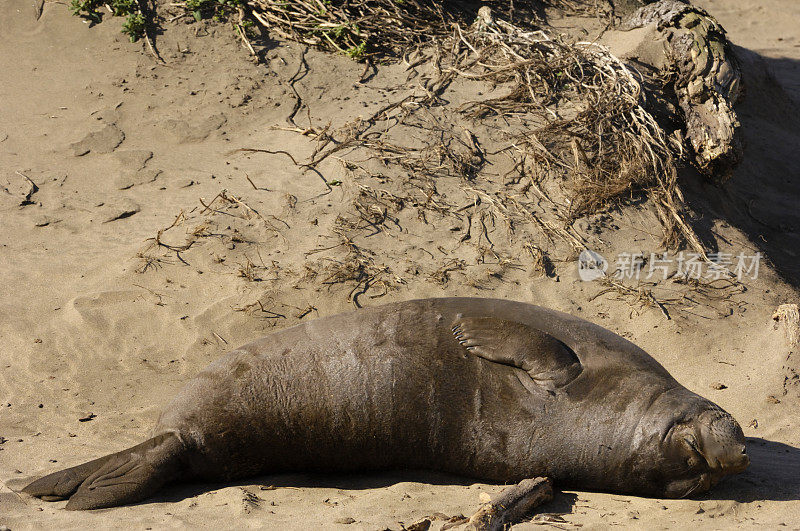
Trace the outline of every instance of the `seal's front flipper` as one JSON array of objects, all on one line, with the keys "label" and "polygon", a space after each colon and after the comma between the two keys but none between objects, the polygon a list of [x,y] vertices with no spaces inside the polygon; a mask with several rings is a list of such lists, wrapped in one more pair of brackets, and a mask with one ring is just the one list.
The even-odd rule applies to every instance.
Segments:
[{"label": "seal's front flipper", "polygon": [[535,382],[550,391],[564,386],[576,378],[582,371],[581,362],[572,350],[556,338],[540,330],[521,323],[488,317],[474,318],[458,317],[452,328],[455,337],[468,351],[482,358],[495,362],[526,370]]},{"label": "seal's front flipper", "polygon": [[179,472],[186,447],[175,433],[164,433],[131,448],[64,470],[51,474],[33,482],[22,491],[50,502],[70,498],[65,509],[72,510],[83,510],[110,507],[137,502],[150,496]]}]

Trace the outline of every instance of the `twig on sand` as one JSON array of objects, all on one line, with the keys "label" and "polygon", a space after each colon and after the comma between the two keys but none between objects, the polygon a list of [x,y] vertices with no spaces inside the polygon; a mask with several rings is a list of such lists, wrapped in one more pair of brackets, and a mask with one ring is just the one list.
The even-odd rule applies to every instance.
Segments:
[{"label": "twig on sand", "polygon": [[253,57],[257,55],[254,49],[246,35],[245,30],[243,23],[245,19],[244,9],[240,6],[238,10],[239,19],[236,24],[239,34],[243,42],[246,46],[250,52]]},{"label": "twig on sand", "polygon": [[294,119],[297,113],[303,105],[303,100],[296,88],[295,83],[302,79],[309,70],[308,64],[306,61],[306,54],[309,48],[306,48],[302,51],[297,71],[290,79],[287,84],[292,91],[295,98],[295,103],[291,111],[286,120],[288,124],[299,128]]},{"label": "twig on sand", "polygon": [[588,299],[592,301],[605,294],[611,292],[616,292],[622,295],[632,297],[636,301],[646,306],[657,307],[666,318],[671,321],[671,317],[666,308],[665,303],[657,299],[654,295],[651,290],[640,287],[635,288],[628,286],[621,282],[617,281],[612,278],[605,278],[600,282],[607,287]]},{"label": "twig on sand", "polygon": [[23,199],[21,203],[23,205],[31,203],[31,198],[39,189],[35,182],[31,178],[19,171],[15,171],[16,174],[24,178],[27,182],[29,186],[28,190],[25,193]]},{"label": "twig on sand", "polygon": [[34,5],[34,13],[36,21],[40,19],[43,12],[44,4],[44,0],[35,0]]},{"label": "twig on sand", "polygon": [[509,526],[528,517],[533,509],[544,503],[551,501],[553,497],[552,481],[548,478],[538,477],[531,479],[526,479],[515,485],[507,488],[490,502],[481,507],[469,520],[466,529],[470,531],[499,531],[505,529]]},{"label": "twig on sand", "polygon": [[154,303],[158,306],[164,306],[163,299],[163,297],[158,293],[151,289],[146,287],[139,284],[134,283],[133,285],[149,292],[158,298],[158,302]]},{"label": "twig on sand", "polygon": [[[167,64],[163,59],[158,52],[150,35],[150,32],[148,28],[149,24],[146,23],[144,29],[144,37],[147,44],[149,50],[158,63],[163,64]],[[149,13],[149,9],[146,8],[145,4],[145,0],[137,0],[138,7],[140,12],[145,18],[149,20],[147,16]]]},{"label": "twig on sand", "polygon": [[246,172],[245,174],[246,180],[250,183],[253,188],[253,189],[258,191],[259,189],[252,180]]},{"label": "twig on sand", "polygon": [[305,172],[310,171],[316,174],[323,182],[327,189],[326,193],[330,193],[332,189],[326,178],[315,168],[315,163],[300,164],[294,157],[292,154],[284,150],[274,150],[251,148],[241,148],[228,152],[229,155],[239,152],[241,152],[275,154],[281,154],[289,157],[294,164]]},{"label": "twig on sand", "polygon": [[282,154],[288,156],[296,166],[300,167],[304,166],[297,162],[293,155],[287,151],[283,150],[273,150],[253,148],[238,148],[240,149],[233,150],[227,153],[229,155],[239,152],[257,153],[276,154]]},{"label": "twig on sand", "polygon": [[[218,198],[229,203],[233,203],[243,208],[247,213],[255,216],[263,222],[267,228],[282,238],[286,243],[287,241],[285,237],[275,225],[256,210],[250,206],[241,199],[230,193],[226,190],[222,190],[212,201],[207,204],[200,200],[201,204],[205,207],[201,214],[211,209],[212,205]],[[288,227],[287,223],[273,215],[268,215],[272,218],[282,223]]]}]

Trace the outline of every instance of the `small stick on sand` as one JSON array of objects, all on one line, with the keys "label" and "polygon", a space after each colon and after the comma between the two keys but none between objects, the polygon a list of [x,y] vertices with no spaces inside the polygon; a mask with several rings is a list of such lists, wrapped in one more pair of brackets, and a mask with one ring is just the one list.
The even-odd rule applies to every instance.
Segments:
[{"label": "small stick on sand", "polygon": [[255,190],[259,190],[259,189],[251,179],[247,173],[245,173],[245,176],[247,180]]},{"label": "small stick on sand", "polygon": [[144,1],[146,0],[137,0],[138,9],[141,15],[148,19],[145,25],[143,35],[145,41],[150,52],[158,63],[162,64],[166,64],[166,63],[158,52],[150,35],[148,28],[150,21],[148,16],[150,12]]},{"label": "small stick on sand", "polygon": [[246,46],[250,52],[252,56],[258,56],[246,35],[245,30],[244,24],[245,20],[245,13],[242,7],[239,7],[238,10],[239,19],[236,25],[240,36],[243,42]]},{"label": "small stick on sand", "polygon": [[31,178],[19,171],[14,172],[20,176],[24,178],[27,182],[29,186],[28,191],[24,195],[21,205],[30,204],[32,195],[38,191],[39,189],[35,182]]},{"label": "small stick on sand", "polygon": [[40,19],[43,12],[44,4],[44,0],[35,0],[34,5],[34,13],[36,21]]},{"label": "small stick on sand", "polygon": [[552,483],[549,478],[540,477],[531,479],[526,479],[515,485],[505,489],[492,501],[486,504],[471,517],[465,529],[471,531],[498,531],[504,529],[509,525],[520,521],[529,515],[532,510],[542,504],[552,500],[553,496]]}]

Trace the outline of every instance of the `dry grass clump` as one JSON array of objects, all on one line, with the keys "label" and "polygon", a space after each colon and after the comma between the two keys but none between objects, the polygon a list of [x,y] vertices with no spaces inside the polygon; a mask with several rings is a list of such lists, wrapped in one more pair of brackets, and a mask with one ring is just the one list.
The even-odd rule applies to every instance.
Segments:
[{"label": "dry grass clump", "polygon": [[[554,263],[572,262],[577,254],[592,245],[592,235],[575,221],[641,196],[649,196],[664,226],[665,244],[675,245],[681,238],[702,255],[703,248],[686,220],[675,175],[681,149],[651,115],[638,75],[599,44],[572,42],[541,30],[528,30],[498,19],[484,8],[475,24],[464,28],[436,2],[404,1],[401,16],[408,16],[406,9],[430,9],[421,19],[393,19],[387,10],[398,9],[401,3],[382,0],[273,2],[268,0],[251,0],[253,16],[276,26],[289,38],[343,52],[376,38],[386,53],[397,53],[424,38],[406,29],[415,25],[431,25],[432,44],[407,57],[408,83],[395,87],[402,94],[367,116],[354,119],[340,127],[295,129],[318,140],[316,148],[307,160],[298,162],[289,152],[246,148],[235,152],[287,155],[303,172],[330,172],[329,158],[343,163],[345,174],[324,183],[341,204],[331,212],[313,212],[313,224],[297,226],[295,214],[314,205],[287,195],[284,215],[293,226],[268,213],[270,207],[224,190],[198,212],[207,225],[202,231],[187,231],[186,243],[167,245],[159,232],[148,251],[161,250],[160,256],[142,255],[143,269],[159,266],[158,259],[179,258],[199,238],[208,239],[237,277],[282,288],[336,291],[353,301],[379,297],[407,283],[426,282],[437,288],[456,280],[475,290],[489,289],[499,282],[526,282],[531,275],[558,278]],[[732,288],[721,291],[712,285],[634,286],[609,281],[599,295],[613,293],[631,304],[658,308],[668,319],[671,308],[692,312],[703,301],[721,301],[713,316],[728,313]],[[317,234],[316,246],[308,251],[292,249],[289,240],[310,230]],[[290,123],[303,104],[299,90],[294,92],[298,100],[288,119]],[[266,307],[252,302],[244,307],[266,315]],[[358,27],[340,24],[342,20],[357,21]],[[265,261],[257,251],[267,248]],[[284,252],[270,249],[281,243]]]},{"label": "dry grass clump", "polygon": [[376,264],[375,259],[376,253],[358,245],[346,235],[345,231],[340,229],[336,233],[340,241],[337,245],[315,249],[306,253],[307,257],[315,254],[339,248],[345,249],[344,256],[336,257],[324,257],[315,262],[309,262],[305,264],[305,274],[300,282],[316,280],[321,284],[330,288],[336,285],[352,286],[347,297],[359,307],[358,297],[372,290],[370,298],[377,298],[384,295],[393,288],[395,284],[391,278],[391,271],[387,266]]},{"label": "dry grass clump", "polygon": [[[585,42],[571,43],[542,31],[524,31],[511,24],[494,18],[490,11],[481,9],[481,17],[468,32],[458,31],[458,38],[472,53],[452,67],[462,77],[489,81],[503,88],[503,95],[469,103],[463,109],[479,119],[492,115],[514,118],[524,124],[523,131],[512,134],[512,149],[524,163],[519,169],[540,176],[561,175],[567,184],[569,205],[565,216],[573,220],[614,205],[642,191],[655,195],[665,208],[677,211],[680,198],[676,186],[676,158],[672,151],[681,147],[670,142],[663,129],[646,109],[645,98],[637,75],[602,46]],[[666,235],[671,236],[689,226],[679,227],[673,216],[664,216]]]},{"label": "dry grass clump", "polygon": [[513,21],[515,16],[525,18],[536,17],[545,6],[556,7],[572,13],[599,15],[610,13],[610,4],[604,0],[589,5],[579,0],[551,0],[531,2],[522,2],[511,0],[451,0],[444,2],[433,0],[292,0],[248,0],[246,3],[253,17],[261,24],[281,37],[333,52],[343,53],[355,58],[382,57],[403,57],[417,46],[447,35],[455,24],[471,24],[481,6],[487,6]]},{"label": "dry grass clump", "polygon": [[[437,182],[446,177],[458,176],[472,182],[502,154],[515,160],[513,170],[504,176],[510,185],[523,181],[558,210],[558,220],[545,219],[519,207],[518,200],[502,191],[495,209],[513,207],[536,221],[546,233],[559,235],[579,251],[584,245],[568,227],[576,219],[611,208],[645,194],[651,198],[664,228],[664,246],[674,247],[685,240],[694,251],[704,255],[703,247],[686,220],[676,179],[678,162],[682,154],[681,143],[669,137],[650,112],[638,75],[599,44],[582,42],[572,43],[541,30],[527,31],[494,17],[490,9],[481,7],[478,20],[466,30],[455,24],[451,37],[428,49],[431,74],[425,83],[425,92],[407,96],[336,130],[326,132],[309,165],[314,167],[330,156],[351,148],[368,148],[384,165],[403,168],[409,184],[426,189],[429,200],[436,196]],[[447,89],[451,84],[478,83],[489,88],[488,95],[456,107],[447,103]],[[563,201],[554,201],[543,189],[543,181],[561,183]],[[502,146],[488,154],[482,146],[500,142]]]},{"label": "dry grass clump", "polygon": [[[649,111],[639,76],[598,43],[572,43],[541,30],[528,31],[494,17],[491,10],[481,7],[478,20],[466,30],[455,24],[452,35],[429,52],[433,73],[425,85],[427,91],[387,105],[372,116],[347,125],[326,135],[311,164],[316,165],[332,154],[359,146],[371,149],[384,164],[402,167],[411,181],[426,182],[429,189],[435,190],[438,178],[457,175],[469,181],[482,174],[490,155],[506,154],[515,160],[511,183],[526,181],[537,191],[543,181],[555,179],[561,184],[565,201],[552,203],[559,211],[559,221],[535,219],[549,233],[563,233],[573,221],[644,195],[651,197],[663,225],[665,246],[674,247],[684,241],[695,251],[704,255],[703,247],[684,217],[681,192],[676,183],[678,161],[682,155],[681,143],[668,136]],[[490,88],[489,95],[454,108],[444,100],[448,86],[457,82],[481,83]],[[501,137],[505,145],[488,155],[481,146],[490,143],[486,133]],[[414,146],[396,141],[411,136],[426,139]],[[583,244],[569,235],[566,240],[578,250]],[[468,118],[476,127],[469,129],[463,125]],[[406,129],[392,138],[392,130]]]},{"label": "dry grass clump", "polygon": [[[374,55],[402,56],[406,52],[416,46],[448,32],[452,23],[468,21],[470,16],[474,17],[474,10],[469,10],[470,2],[443,2],[425,0],[250,0],[249,5],[255,18],[266,27],[283,37],[328,50],[343,53],[356,58]],[[512,5],[511,1],[492,2],[498,6],[503,4]]]},{"label": "dry grass clump", "polygon": [[454,24],[470,24],[481,6],[486,6],[510,20],[538,18],[546,7],[556,8],[572,14],[602,17],[610,15],[613,11],[610,1],[600,0],[590,3],[580,0],[541,0],[533,2],[522,2],[511,0],[451,0],[445,1],[424,0],[248,0],[246,4],[254,18],[261,24],[282,37],[323,49],[346,54],[354,58],[377,57],[403,57],[417,46],[448,34]]}]

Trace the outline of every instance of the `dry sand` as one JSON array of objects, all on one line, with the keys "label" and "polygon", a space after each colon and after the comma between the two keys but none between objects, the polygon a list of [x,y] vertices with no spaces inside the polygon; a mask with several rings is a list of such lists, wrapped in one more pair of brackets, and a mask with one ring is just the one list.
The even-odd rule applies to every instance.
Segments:
[{"label": "dry sand", "polygon": [[[327,188],[318,174],[300,172],[287,155],[229,153],[242,147],[289,151],[299,160],[311,154],[316,144],[295,131],[280,130],[294,105],[290,79],[309,106],[295,121],[321,128],[330,118],[339,124],[390,101],[402,70],[385,68],[364,85],[357,82],[363,67],[347,59],[308,51],[308,73],[297,75],[302,53],[298,45],[274,41],[256,66],[226,26],[174,23],[158,41],[167,66],[159,65],[119,33],[119,19],[91,27],[70,15],[64,3],[46,2],[39,22],[29,0],[5,0],[0,9],[0,186],[0,278],[4,292],[0,305],[0,523],[9,528],[115,528],[224,527],[398,529],[428,515],[442,518],[476,511],[480,492],[497,493],[502,487],[422,473],[374,474],[356,477],[266,476],[231,485],[174,486],[139,505],[84,513],[64,512],[62,504],[20,497],[12,491],[29,478],[135,444],[146,436],[160,409],[188,377],[225,351],[278,327],[352,308],[351,291],[362,306],[429,295],[481,295],[523,300],[580,315],[612,329],[644,347],[689,388],[719,403],[740,421],[749,439],[752,467],[699,500],[666,500],[566,491],[543,511],[562,514],[560,528],[626,526],[649,528],[800,528],[800,447],[798,357],[770,316],[779,304],[797,302],[800,180],[800,7],[792,0],[698,2],[719,18],[745,58],[747,95],[739,107],[746,140],[745,161],[728,184],[720,189],[688,177],[687,198],[699,214],[696,223],[702,237],[722,250],[766,253],[758,279],[745,279],[746,290],[673,311],[669,320],[656,308],[640,306],[578,279],[574,258],[548,242],[538,242],[555,256],[555,277],[536,275],[518,240],[502,239],[503,227],[490,225],[484,236],[501,239],[513,256],[488,259],[475,221],[471,240],[455,237],[466,229],[447,218],[420,221],[414,208],[403,209],[379,231],[359,235],[359,271],[373,282],[329,284],[354,257],[331,235],[362,190],[336,160],[319,168],[326,180],[343,184]],[[627,207],[609,219],[595,218],[578,224],[602,254],[657,250],[658,231],[647,208]],[[470,201],[455,181],[441,183],[454,204]],[[232,199],[219,198],[221,191],[264,214],[261,219]],[[454,257],[466,262],[449,271],[441,266]]]}]

